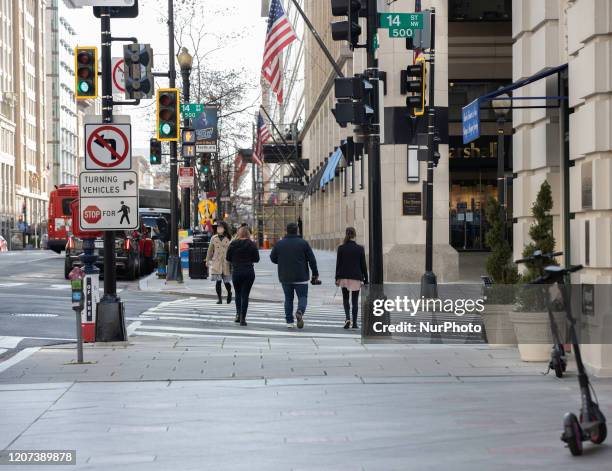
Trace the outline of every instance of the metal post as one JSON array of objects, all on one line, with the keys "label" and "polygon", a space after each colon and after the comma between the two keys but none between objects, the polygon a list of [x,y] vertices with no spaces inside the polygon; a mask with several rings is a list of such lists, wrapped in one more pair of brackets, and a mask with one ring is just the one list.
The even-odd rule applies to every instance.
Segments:
[{"label": "metal post", "polygon": [[[104,295],[98,306],[96,320],[96,341],[123,341],[127,340],[125,325],[123,304],[116,294],[116,268],[115,245],[115,231],[105,231],[104,236]],[[111,27],[110,10],[102,7],[101,14],[101,54],[102,76],[102,115],[104,123],[112,123],[113,119],[111,39]]]},{"label": "metal post", "polygon": [[[191,212],[190,208],[191,202],[191,191],[188,187],[182,189],[182,226],[185,231],[191,228]],[[190,102],[190,77],[191,69],[181,67],[181,73],[183,84],[183,101],[185,105]],[[184,167],[192,167],[191,159],[185,157],[184,162]],[[183,124],[184,128],[188,128],[190,125],[190,119],[186,117]]]},{"label": "metal post", "polygon": [[[183,282],[183,277],[180,259],[178,249],[178,194],[177,141],[170,141],[170,178],[171,200],[171,237],[167,269],[167,274],[166,281],[172,281]],[[175,54],[174,33],[174,17],[173,0],[168,0],[168,22],[169,50],[169,84],[170,88],[175,88],[176,84]]]},{"label": "metal post", "polygon": [[497,186],[498,202],[500,206],[500,216],[502,220],[503,234],[504,241],[507,237],[506,230],[506,218],[505,195],[505,147],[504,134],[505,118],[501,115],[498,119],[498,134],[497,157],[498,161],[497,176]]},{"label": "metal post", "polygon": [[421,295],[427,298],[435,298],[438,296],[437,289],[437,279],[433,269],[433,194],[434,172],[435,132],[435,20],[435,9],[431,7],[431,46],[429,54],[429,92],[428,115],[428,158],[427,162],[426,227],[426,237],[425,272],[421,279]]},{"label": "metal post", "polygon": [[[369,246],[370,280],[373,285],[381,285],[383,281],[382,207],[381,175],[380,162],[380,140],[378,122],[368,134],[368,181],[369,213]],[[368,78],[378,81],[378,62],[375,56],[375,40],[378,22],[377,0],[368,0],[367,43],[367,58]],[[375,95],[374,100],[375,109],[379,108],[378,94]]]},{"label": "metal post", "polygon": [[219,155],[218,148],[217,151],[214,155],[215,173],[216,202],[217,208],[217,215],[216,220],[219,222],[223,220],[222,204],[221,199],[222,183],[221,168]]},{"label": "metal post", "polygon": [[[560,99],[560,107],[559,105],[560,115],[559,119],[560,127],[560,140],[562,160],[563,198],[563,226],[564,242],[563,246],[565,266],[568,268],[571,264],[570,223],[571,216],[570,209],[570,158],[569,123],[569,98]],[[568,86],[568,74],[567,69],[559,73],[559,96],[568,97],[569,93]],[[569,290],[570,295],[572,290]]]}]

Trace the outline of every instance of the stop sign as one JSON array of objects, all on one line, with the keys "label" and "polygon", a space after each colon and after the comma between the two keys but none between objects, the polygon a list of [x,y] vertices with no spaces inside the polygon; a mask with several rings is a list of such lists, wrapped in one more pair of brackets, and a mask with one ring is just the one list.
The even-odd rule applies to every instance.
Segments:
[{"label": "stop sign", "polygon": [[89,224],[95,224],[100,221],[101,217],[101,210],[97,206],[93,205],[88,205],[83,211],[83,217],[85,221]]}]

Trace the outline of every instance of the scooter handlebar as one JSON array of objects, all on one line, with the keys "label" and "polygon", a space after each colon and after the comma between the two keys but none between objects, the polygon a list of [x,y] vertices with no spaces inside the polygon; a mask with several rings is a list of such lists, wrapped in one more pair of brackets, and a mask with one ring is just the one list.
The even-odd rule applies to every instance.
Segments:
[{"label": "scooter handlebar", "polygon": [[515,260],[515,263],[518,264],[532,262],[546,258],[552,259],[552,258],[563,255],[563,252],[557,252],[543,253],[537,249],[531,256],[521,259]]}]

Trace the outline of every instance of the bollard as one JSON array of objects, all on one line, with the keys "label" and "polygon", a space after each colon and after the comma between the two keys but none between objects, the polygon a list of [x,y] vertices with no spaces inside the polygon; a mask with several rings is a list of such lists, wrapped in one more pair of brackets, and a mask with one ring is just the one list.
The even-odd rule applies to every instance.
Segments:
[{"label": "bollard", "polygon": [[84,305],[82,280],[84,273],[79,267],[75,267],[70,271],[69,278],[71,283],[72,295],[72,307],[76,315],[77,354],[77,363],[83,363],[83,340],[81,322],[82,311]]}]

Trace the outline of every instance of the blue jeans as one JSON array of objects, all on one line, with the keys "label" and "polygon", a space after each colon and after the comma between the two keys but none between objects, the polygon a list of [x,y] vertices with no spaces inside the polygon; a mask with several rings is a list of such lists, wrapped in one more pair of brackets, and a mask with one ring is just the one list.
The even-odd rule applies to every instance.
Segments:
[{"label": "blue jeans", "polygon": [[307,283],[299,284],[301,283],[282,283],[285,299],[284,305],[285,311],[285,315],[287,323],[291,323],[294,322],[293,310],[294,292],[297,294],[298,300],[298,309],[303,315],[307,305],[308,287]]}]

